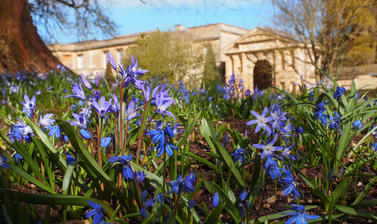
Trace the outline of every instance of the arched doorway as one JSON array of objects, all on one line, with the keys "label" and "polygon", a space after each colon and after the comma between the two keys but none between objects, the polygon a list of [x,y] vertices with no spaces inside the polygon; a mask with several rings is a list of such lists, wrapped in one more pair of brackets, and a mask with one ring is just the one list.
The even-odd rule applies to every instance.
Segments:
[{"label": "arched doorway", "polygon": [[257,89],[265,89],[271,87],[272,85],[273,69],[270,63],[266,60],[260,60],[255,63],[255,65],[253,74],[253,78],[254,88],[257,87],[259,88]]}]

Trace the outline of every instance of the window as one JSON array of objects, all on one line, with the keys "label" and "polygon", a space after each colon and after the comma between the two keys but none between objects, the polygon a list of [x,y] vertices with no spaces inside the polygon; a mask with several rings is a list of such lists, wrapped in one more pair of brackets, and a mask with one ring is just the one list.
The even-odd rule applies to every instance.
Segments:
[{"label": "window", "polygon": [[103,61],[104,59],[103,64],[103,68],[107,69],[106,68],[109,60],[108,57],[108,51],[104,51],[103,54],[104,52],[104,56]]},{"label": "window", "polygon": [[123,64],[124,56],[124,54],[123,49],[118,49],[117,52],[117,59],[119,64]]},{"label": "window", "polygon": [[204,47],[203,50],[203,55],[206,56],[208,52],[208,47]]},{"label": "window", "polygon": [[79,54],[78,57],[78,61],[77,68],[79,69],[83,69],[84,65],[84,63],[83,54]]}]

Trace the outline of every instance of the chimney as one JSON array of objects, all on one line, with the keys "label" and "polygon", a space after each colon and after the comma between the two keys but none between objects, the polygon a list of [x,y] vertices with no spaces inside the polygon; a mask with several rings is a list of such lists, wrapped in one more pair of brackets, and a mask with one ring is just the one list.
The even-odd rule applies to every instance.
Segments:
[{"label": "chimney", "polygon": [[175,31],[183,31],[184,30],[184,26],[180,24],[178,24],[173,27],[175,27]]}]

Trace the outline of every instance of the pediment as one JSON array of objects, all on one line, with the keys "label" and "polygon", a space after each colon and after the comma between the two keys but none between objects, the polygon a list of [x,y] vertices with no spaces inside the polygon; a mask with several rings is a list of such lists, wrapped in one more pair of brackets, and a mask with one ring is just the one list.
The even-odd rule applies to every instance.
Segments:
[{"label": "pediment", "polygon": [[236,39],[236,43],[241,43],[259,41],[269,40],[272,38],[278,38],[278,35],[271,32],[269,32],[261,28],[257,27],[258,28],[255,28],[241,37],[237,40]]},{"label": "pediment", "polygon": [[240,51],[240,46],[245,45],[262,45],[266,42],[266,46],[271,46],[270,42],[276,42],[276,40],[294,41],[286,35],[281,34],[277,31],[271,29],[256,27],[230,44],[226,49],[225,47],[225,54]]}]

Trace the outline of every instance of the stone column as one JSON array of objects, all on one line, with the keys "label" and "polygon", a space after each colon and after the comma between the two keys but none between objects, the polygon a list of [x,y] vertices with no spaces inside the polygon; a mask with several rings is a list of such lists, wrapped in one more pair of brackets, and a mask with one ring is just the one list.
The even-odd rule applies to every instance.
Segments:
[{"label": "stone column", "polygon": [[241,57],[242,73],[240,77],[241,79],[242,77],[244,84],[246,90],[247,88],[247,80],[249,76],[249,71],[247,69],[247,60],[246,55],[245,53],[241,53]]},{"label": "stone column", "polygon": [[225,66],[225,79],[227,83],[228,81],[228,80],[230,76],[232,73],[232,60],[230,55],[226,55]]}]

